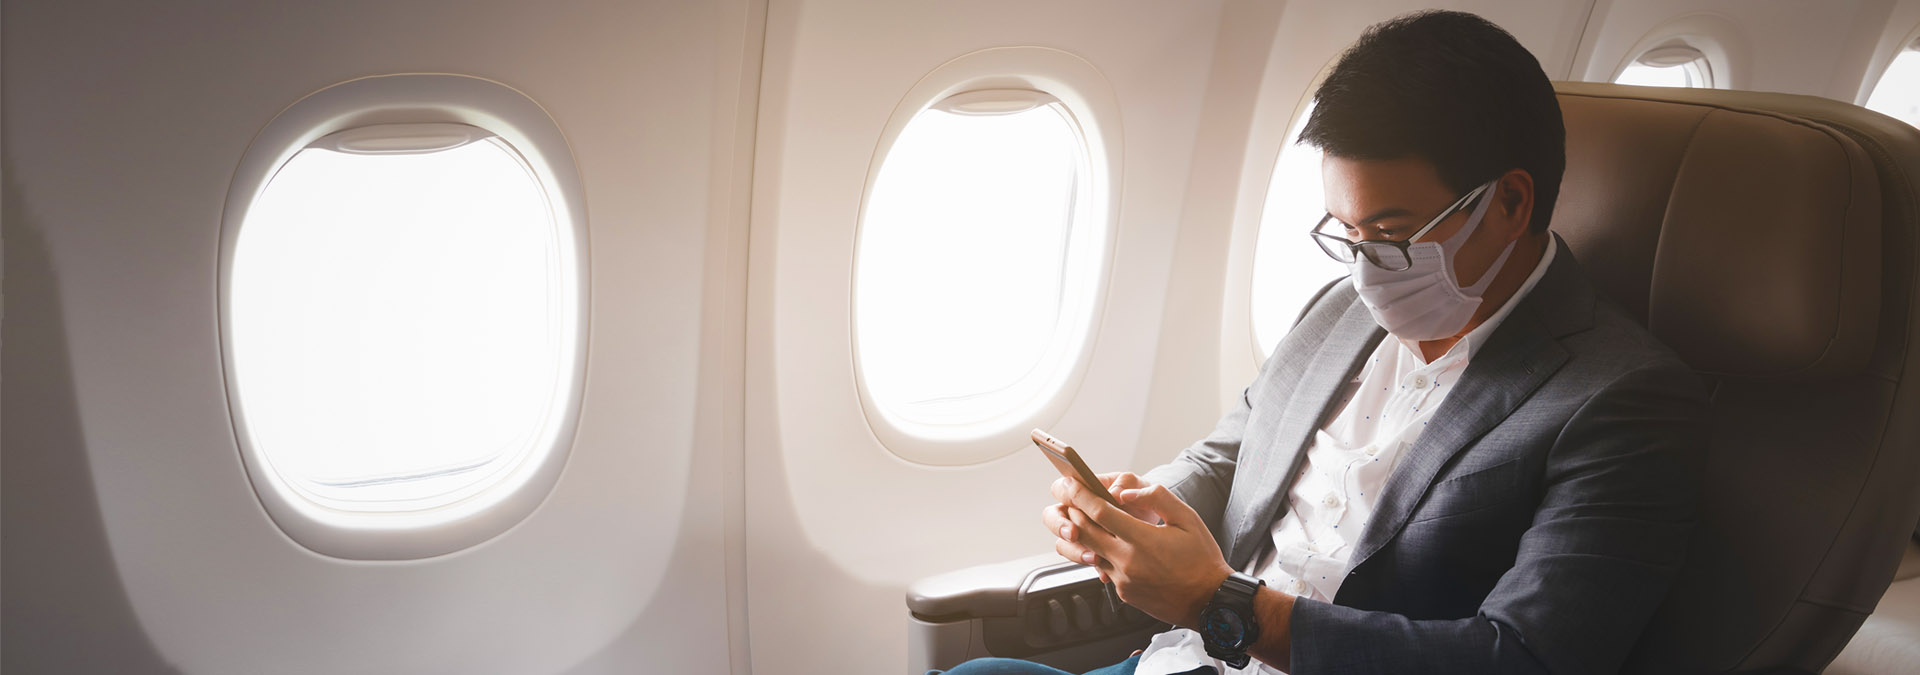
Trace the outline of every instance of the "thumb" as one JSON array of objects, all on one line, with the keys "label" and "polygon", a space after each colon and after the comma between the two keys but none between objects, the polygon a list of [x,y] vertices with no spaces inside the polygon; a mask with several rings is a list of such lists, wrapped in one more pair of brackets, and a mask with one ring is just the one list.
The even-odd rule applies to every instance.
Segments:
[{"label": "thumb", "polygon": [[1149,488],[1124,490],[1118,497],[1125,505],[1133,507],[1143,507],[1156,513],[1169,525],[1184,529],[1190,529],[1200,523],[1199,515],[1163,485],[1155,485]]}]

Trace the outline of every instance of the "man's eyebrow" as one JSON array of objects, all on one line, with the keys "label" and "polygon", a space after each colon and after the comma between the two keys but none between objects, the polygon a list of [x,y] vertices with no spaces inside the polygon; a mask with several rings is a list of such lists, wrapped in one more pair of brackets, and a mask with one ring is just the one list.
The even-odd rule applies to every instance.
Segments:
[{"label": "man's eyebrow", "polygon": [[1376,212],[1356,223],[1348,224],[1356,227],[1372,224],[1384,219],[1396,217],[1401,217],[1413,215],[1409,210],[1397,207],[1390,207]]}]

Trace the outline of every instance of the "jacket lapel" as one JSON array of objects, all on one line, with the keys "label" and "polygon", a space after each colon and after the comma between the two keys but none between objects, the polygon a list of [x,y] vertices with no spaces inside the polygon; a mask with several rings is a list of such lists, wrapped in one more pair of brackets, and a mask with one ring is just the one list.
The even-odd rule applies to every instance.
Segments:
[{"label": "jacket lapel", "polygon": [[1567,361],[1568,355],[1556,338],[1590,325],[1594,294],[1568,249],[1556,236],[1557,256],[1544,277],[1488,339],[1434,415],[1432,425],[1420,435],[1390,477],[1345,569],[1349,573],[1386,545],[1400,531],[1439,473],[1455,456],[1505,419]]},{"label": "jacket lapel", "polygon": [[1270,458],[1262,462],[1259,471],[1237,476],[1232,496],[1249,498],[1232,500],[1227,526],[1232,536],[1227,560],[1234,569],[1242,569],[1259,548],[1257,538],[1267,532],[1286,496],[1312,434],[1333,411],[1339,389],[1363,365],[1363,361],[1387,334],[1373,320],[1365,304],[1355,299],[1308,362],[1304,373],[1289,397],[1273,435],[1262,444],[1258,453],[1241,452],[1243,457]]}]

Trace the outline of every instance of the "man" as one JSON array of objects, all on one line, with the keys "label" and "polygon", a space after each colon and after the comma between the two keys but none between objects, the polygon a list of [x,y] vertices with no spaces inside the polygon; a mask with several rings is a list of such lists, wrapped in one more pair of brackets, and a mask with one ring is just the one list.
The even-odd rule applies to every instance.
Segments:
[{"label": "man", "polygon": [[[1705,394],[1688,368],[1617,307],[1597,297],[1568,248],[1547,230],[1564,165],[1564,131],[1555,94],[1536,60],[1505,31],[1471,14],[1427,11],[1374,25],[1344,54],[1321,88],[1301,141],[1322,148],[1327,214],[1311,232],[1313,243],[1349,266],[1352,275],[1323,289],[1272,354],[1258,378],[1208,437],[1142,477],[1127,473],[1102,475],[1125,508],[1112,508],[1070,480],[1057,481],[1043,519],[1065,558],[1097,566],[1128,603],[1176,627],[1102,675],[1232,672],[1351,673],[1616,672],[1682,564],[1703,462]],[[970,661],[950,673],[1058,673],[1024,661]]]}]

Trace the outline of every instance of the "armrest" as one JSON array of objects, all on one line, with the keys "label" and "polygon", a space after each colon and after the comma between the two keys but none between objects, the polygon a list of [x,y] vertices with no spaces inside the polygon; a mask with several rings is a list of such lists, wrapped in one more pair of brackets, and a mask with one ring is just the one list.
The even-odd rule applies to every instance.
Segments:
[{"label": "armrest", "polygon": [[1030,579],[1044,575],[1052,580],[1084,582],[1091,578],[1097,586],[1097,576],[1090,567],[1065,562],[1056,555],[1045,554],[957,570],[922,579],[910,585],[907,591],[907,607],[918,618],[931,621],[972,618],[1017,616],[1022,594]]},{"label": "armrest", "polygon": [[1064,561],[1050,553],[944,573],[912,583],[905,594],[913,628],[910,672],[924,672],[923,668],[947,668],[965,659],[986,656],[1025,658],[1071,670],[1103,666],[1121,660],[1130,649],[1143,648],[1152,634],[1166,629],[1166,625],[1124,603],[1109,604],[1108,591],[1093,568]]}]

